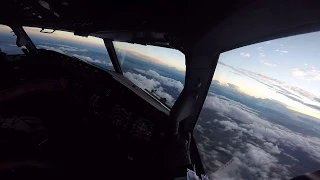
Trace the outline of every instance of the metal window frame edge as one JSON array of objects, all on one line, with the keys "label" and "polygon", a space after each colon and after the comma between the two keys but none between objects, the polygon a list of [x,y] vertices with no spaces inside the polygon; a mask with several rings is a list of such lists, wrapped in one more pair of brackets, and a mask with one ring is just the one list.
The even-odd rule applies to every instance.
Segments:
[{"label": "metal window frame edge", "polygon": [[23,28],[22,26],[14,24],[9,24],[11,25],[7,25],[10,27],[17,37],[16,41],[16,45],[19,47],[24,46],[30,51],[34,51],[38,49],[36,47],[35,45]]},{"label": "metal window frame edge", "polygon": [[103,39],[105,46],[107,50],[112,63],[115,70],[115,72],[120,73],[118,74],[123,74],[121,67],[119,63],[117,55],[112,41],[113,40]]}]

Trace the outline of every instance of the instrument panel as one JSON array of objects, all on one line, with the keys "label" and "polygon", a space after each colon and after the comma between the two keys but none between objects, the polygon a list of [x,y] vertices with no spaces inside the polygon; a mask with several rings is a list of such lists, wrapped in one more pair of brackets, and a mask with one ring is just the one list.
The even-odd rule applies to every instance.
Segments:
[{"label": "instrument panel", "polygon": [[134,121],[133,125],[130,131],[130,133],[134,136],[138,138],[146,141],[150,141],[153,133],[154,125],[153,123],[147,120],[142,118],[139,118],[135,121]]},{"label": "instrument panel", "polygon": [[19,66],[15,61],[14,67],[19,69],[19,72],[28,72],[27,77],[22,73],[23,81],[46,78],[63,79],[66,84],[64,92],[67,101],[72,104],[72,109],[76,109],[77,116],[83,118],[77,123],[84,123],[89,128],[105,129],[106,132],[115,134],[128,151],[130,150],[130,157],[151,157],[150,152],[155,152],[162,143],[159,143],[166,133],[166,124],[169,123],[169,110],[163,106],[120,74],[99,68],[76,59],[56,52],[45,50],[39,50],[36,54],[23,60],[28,63]]}]

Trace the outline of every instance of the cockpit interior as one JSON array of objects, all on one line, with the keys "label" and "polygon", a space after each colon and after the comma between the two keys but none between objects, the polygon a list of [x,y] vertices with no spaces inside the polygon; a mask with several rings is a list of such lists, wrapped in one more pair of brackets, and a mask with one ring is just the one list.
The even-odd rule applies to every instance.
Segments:
[{"label": "cockpit interior", "polygon": [[[192,1],[180,2],[163,1],[130,3],[121,1],[29,0],[1,1],[0,13],[0,177],[6,178],[25,178],[54,179],[66,177],[72,178],[141,179],[188,179],[187,171],[192,170],[198,176],[207,174],[204,165],[205,158],[201,157],[193,132],[202,109],[213,78],[220,54],[246,45],[299,34],[320,31],[320,4],[315,2],[290,1],[272,2],[247,0],[234,2],[229,0],[215,5],[208,2],[196,2]],[[296,177],[296,179],[315,179],[317,173]],[[11,53],[9,46],[19,47],[19,53]],[[92,50],[97,53],[89,57]],[[240,56],[250,57],[249,53]],[[7,39],[14,39],[11,44]],[[165,53],[170,51],[170,57]],[[203,180],[208,177],[202,176]]]}]

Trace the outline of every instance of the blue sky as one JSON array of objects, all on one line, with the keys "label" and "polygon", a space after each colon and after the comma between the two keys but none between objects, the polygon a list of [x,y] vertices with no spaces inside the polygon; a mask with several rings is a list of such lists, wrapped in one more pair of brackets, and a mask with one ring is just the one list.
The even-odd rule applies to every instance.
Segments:
[{"label": "blue sky", "polygon": [[215,74],[214,79],[218,80],[223,83],[231,83],[237,85],[240,90],[248,94],[262,98],[274,99],[285,105],[289,108],[316,117],[320,118],[320,101],[319,103],[320,87],[320,32],[312,33],[288,37],[260,43],[232,50],[221,54]]},{"label": "blue sky", "polygon": [[[299,87],[308,89],[316,93],[320,94],[320,86],[315,84],[316,80],[314,80],[303,78],[297,78],[297,76],[293,76],[293,69],[298,68],[301,70],[319,70],[320,66],[320,32],[306,34],[279,39],[248,46],[227,52],[221,55],[221,60],[234,66],[255,71],[276,79],[286,82]],[[242,53],[250,54],[250,57],[239,55]]]}]

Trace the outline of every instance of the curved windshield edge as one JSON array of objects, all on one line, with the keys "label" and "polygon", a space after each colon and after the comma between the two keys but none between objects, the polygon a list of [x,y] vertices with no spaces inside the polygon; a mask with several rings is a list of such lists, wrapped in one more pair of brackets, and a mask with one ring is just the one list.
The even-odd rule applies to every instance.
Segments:
[{"label": "curved windshield edge", "polygon": [[144,45],[127,43],[121,42],[113,42],[119,63],[121,67],[124,76],[128,78],[132,82],[142,89],[146,91],[167,106],[172,107],[176,100],[180,94],[184,86],[185,70],[185,58],[184,54],[179,51],[175,49],[166,48],[155,46]]}]

